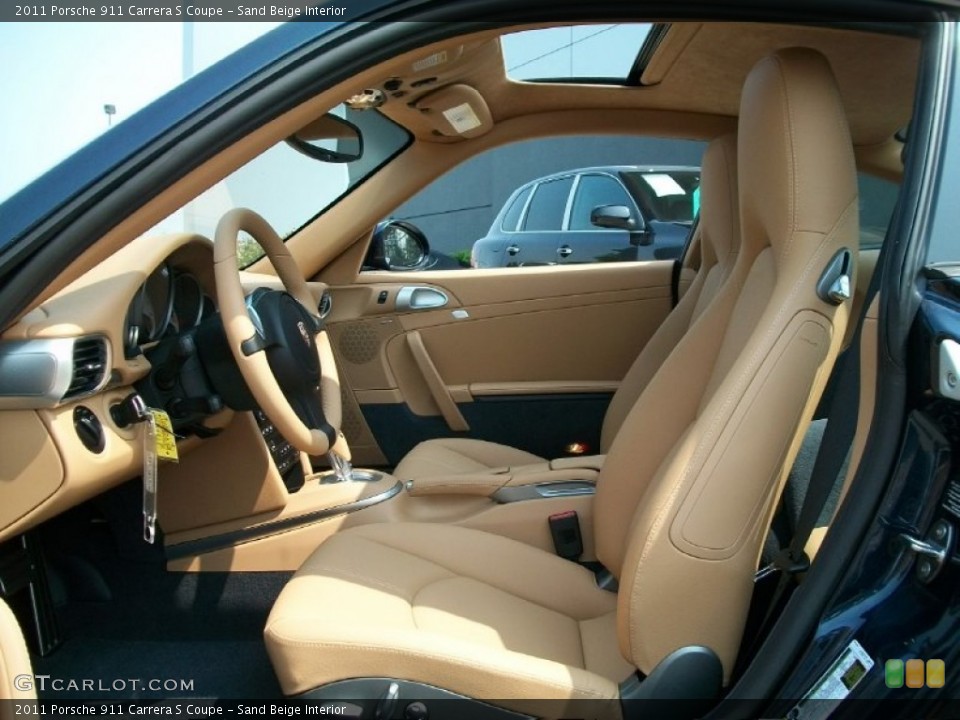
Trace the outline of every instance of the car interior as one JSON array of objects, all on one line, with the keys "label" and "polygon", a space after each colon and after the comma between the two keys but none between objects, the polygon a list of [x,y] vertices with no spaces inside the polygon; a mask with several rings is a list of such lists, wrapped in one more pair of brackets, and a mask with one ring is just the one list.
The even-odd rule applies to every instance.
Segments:
[{"label": "car interior", "polygon": [[[858,173],[899,184],[921,55],[921,39],[886,28],[727,22],[656,22],[623,82],[512,80],[505,69],[500,36],[540,26],[473,29],[377,62],[270,120],[135,209],[62,272],[0,336],[0,672],[2,684],[24,667],[56,677],[190,678],[188,686],[126,687],[132,697],[197,696],[368,700],[379,711],[405,699],[466,699],[493,713],[556,717],[593,700],[602,716],[628,714],[616,700],[671,697],[680,685],[718,701],[736,680],[758,629],[749,620],[757,572],[789,541],[817,449],[837,358],[857,345],[858,423],[846,465],[806,550],[812,561],[854,477],[870,430],[877,374],[879,304],[870,288],[881,248],[861,237]],[[368,268],[373,227],[443,173],[488,150],[531,139],[590,133],[702,140],[699,214],[682,259],[558,266],[412,271]],[[150,230],[219,181],[344,103],[378,113],[406,132],[407,143],[300,228],[282,237],[254,207],[231,209],[211,237]],[[59,689],[0,686],[2,697],[58,697]],[[266,254],[243,268],[236,248],[246,233]],[[473,119],[465,126],[451,112],[466,105]]]}]

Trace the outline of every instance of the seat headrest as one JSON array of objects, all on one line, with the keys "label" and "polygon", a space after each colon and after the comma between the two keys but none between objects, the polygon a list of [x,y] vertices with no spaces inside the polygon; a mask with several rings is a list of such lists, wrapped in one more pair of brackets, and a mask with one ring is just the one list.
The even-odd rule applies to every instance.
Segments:
[{"label": "seat headrest", "polygon": [[740,229],[738,200],[737,137],[732,133],[713,140],[705,150],[702,162],[700,186],[701,190],[700,227],[702,250],[706,258],[712,257],[715,262],[721,262],[738,251],[740,242]]},{"label": "seat headrest", "polygon": [[779,257],[785,254],[798,233],[828,233],[857,196],[855,164],[848,124],[835,78],[827,59],[819,52],[806,48],[781,49],[760,61],[747,76],[741,98],[738,137],[742,246],[744,252],[751,255],[770,245]]}]

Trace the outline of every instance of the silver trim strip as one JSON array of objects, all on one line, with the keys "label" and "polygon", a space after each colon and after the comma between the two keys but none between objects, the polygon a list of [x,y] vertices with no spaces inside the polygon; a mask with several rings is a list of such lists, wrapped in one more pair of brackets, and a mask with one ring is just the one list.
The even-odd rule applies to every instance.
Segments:
[{"label": "silver trim strip", "polygon": [[588,481],[563,481],[565,482],[548,483],[502,488],[492,495],[493,500],[502,504],[560,497],[567,497],[593,495],[596,491],[595,483]]},{"label": "silver trim strip", "polygon": [[104,389],[109,382],[112,366],[112,347],[106,336],[99,334],[93,334],[72,338],[40,338],[0,342],[0,410],[54,408],[64,403],[64,398],[73,381],[75,347],[78,342],[97,340],[103,344],[105,360],[101,379],[92,390],[68,398],[71,403],[93,395]]},{"label": "silver trim strip", "polygon": [[348,514],[383,502],[397,495],[404,486],[398,480],[392,487],[378,494],[349,503],[301,515],[200,539],[188,541],[165,547],[166,558],[170,560],[201,555],[217,550],[234,546],[341,515]]}]

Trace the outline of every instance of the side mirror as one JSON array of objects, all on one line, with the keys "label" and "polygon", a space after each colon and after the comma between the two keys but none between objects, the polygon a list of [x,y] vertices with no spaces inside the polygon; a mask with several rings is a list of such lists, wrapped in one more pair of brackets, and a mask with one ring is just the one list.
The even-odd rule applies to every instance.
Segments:
[{"label": "side mirror", "polygon": [[286,139],[287,144],[310,158],[327,163],[348,163],[361,159],[363,151],[363,140],[361,131],[356,125],[334,114],[327,113],[290,136]]},{"label": "side mirror", "polygon": [[620,229],[629,231],[633,231],[637,229],[637,223],[628,207],[621,205],[603,205],[592,208],[590,219],[592,224],[598,227],[605,228]]},{"label": "side mirror", "polygon": [[653,233],[644,223],[642,219],[635,218],[629,207],[621,205],[604,205],[595,207],[591,212],[591,223],[597,227],[627,230],[630,234],[630,244],[637,246],[645,246],[653,243]]},{"label": "side mirror", "polygon": [[402,220],[393,220],[380,223],[376,226],[364,265],[367,269],[401,271],[417,269],[424,265],[429,255],[429,244],[423,232],[413,224]]}]

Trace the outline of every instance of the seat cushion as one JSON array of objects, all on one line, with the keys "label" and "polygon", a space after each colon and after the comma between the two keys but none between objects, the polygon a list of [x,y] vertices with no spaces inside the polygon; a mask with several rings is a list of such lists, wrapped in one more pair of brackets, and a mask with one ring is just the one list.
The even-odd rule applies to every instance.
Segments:
[{"label": "seat cushion", "polygon": [[485,441],[461,438],[443,438],[424,441],[416,446],[403,458],[394,471],[394,475],[403,480],[408,480],[431,476],[481,472],[493,468],[512,467],[547,462],[544,458],[509,446]]},{"label": "seat cushion", "polygon": [[616,635],[616,596],[597,587],[592,573],[576,564],[527,545],[495,535],[462,527],[413,523],[365,525],[336,534],[313,553],[281,593],[269,617],[265,632],[266,645],[284,692],[291,696],[338,680],[361,677],[386,677],[428,683],[469,697],[504,700],[610,699],[618,696],[618,684],[635,669],[620,656]]}]

